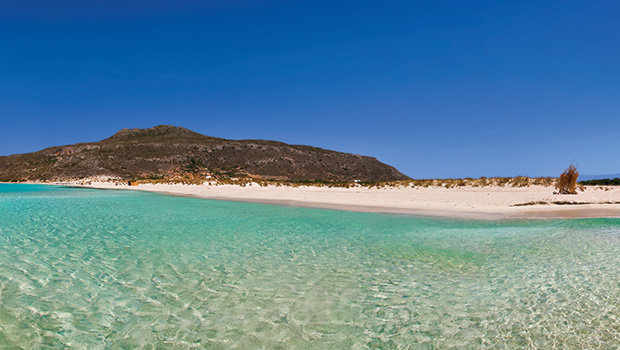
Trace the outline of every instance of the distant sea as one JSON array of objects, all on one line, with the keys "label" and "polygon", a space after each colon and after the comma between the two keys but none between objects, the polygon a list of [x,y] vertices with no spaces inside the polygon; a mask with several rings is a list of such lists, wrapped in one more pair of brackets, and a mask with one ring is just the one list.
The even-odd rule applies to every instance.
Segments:
[{"label": "distant sea", "polygon": [[88,349],[126,348],[291,349],[433,349],[526,348],[553,349],[616,348],[620,342],[620,219],[513,221],[471,221],[338,211],[176,197],[142,192],[82,189],[46,186],[0,184],[0,348],[57,348],[70,347]]}]

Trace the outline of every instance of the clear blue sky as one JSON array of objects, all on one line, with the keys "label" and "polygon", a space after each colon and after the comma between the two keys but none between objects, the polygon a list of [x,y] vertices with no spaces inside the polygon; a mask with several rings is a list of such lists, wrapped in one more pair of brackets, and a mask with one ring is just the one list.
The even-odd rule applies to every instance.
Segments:
[{"label": "clear blue sky", "polygon": [[620,1],[294,1],[2,1],[0,5],[0,155],[35,151],[49,146],[102,140],[124,127],[147,127],[163,124],[182,126],[207,135],[234,139],[255,138],[275,140],[373,156],[414,178],[537,175],[559,175],[574,159],[583,174],[620,173]]}]

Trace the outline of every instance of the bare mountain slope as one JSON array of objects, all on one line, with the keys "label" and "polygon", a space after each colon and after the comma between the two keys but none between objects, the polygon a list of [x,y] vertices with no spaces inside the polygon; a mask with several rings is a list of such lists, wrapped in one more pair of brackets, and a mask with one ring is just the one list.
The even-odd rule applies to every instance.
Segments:
[{"label": "bare mountain slope", "polygon": [[0,181],[33,180],[63,180],[97,176],[129,178],[191,174],[197,176],[208,173],[221,173],[233,176],[246,176],[297,181],[378,181],[399,180],[409,178],[393,168],[371,157],[326,150],[310,146],[292,145],[274,141],[254,140],[228,140],[206,136],[181,127],[162,125],[147,129],[124,129],[107,139],[97,142],[47,148],[38,152],[0,157]]}]

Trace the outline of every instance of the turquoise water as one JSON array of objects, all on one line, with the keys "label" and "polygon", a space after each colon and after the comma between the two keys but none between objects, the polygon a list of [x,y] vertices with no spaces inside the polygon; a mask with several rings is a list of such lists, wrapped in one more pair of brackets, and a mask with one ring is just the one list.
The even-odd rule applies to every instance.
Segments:
[{"label": "turquoise water", "polygon": [[620,344],[620,219],[486,222],[423,218],[205,200],[126,191],[109,191],[41,186],[0,184],[0,347],[55,348],[71,346],[76,348],[343,349],[613,348]]}]

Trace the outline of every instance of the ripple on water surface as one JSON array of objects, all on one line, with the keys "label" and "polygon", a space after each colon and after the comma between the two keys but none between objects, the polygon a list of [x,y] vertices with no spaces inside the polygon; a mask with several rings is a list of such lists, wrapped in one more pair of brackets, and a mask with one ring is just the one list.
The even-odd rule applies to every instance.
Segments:
[{"label": "ripple on water surface", "polygon": [[610,348],[620,343],[620,219],[600,219],[561,221],[484,222],[434,219],[214,201],[121,191],[103,191],[0,184],[0,346],[106,348],[166,346],[181,348],[314,348],[318,349],[545,348]]}]

